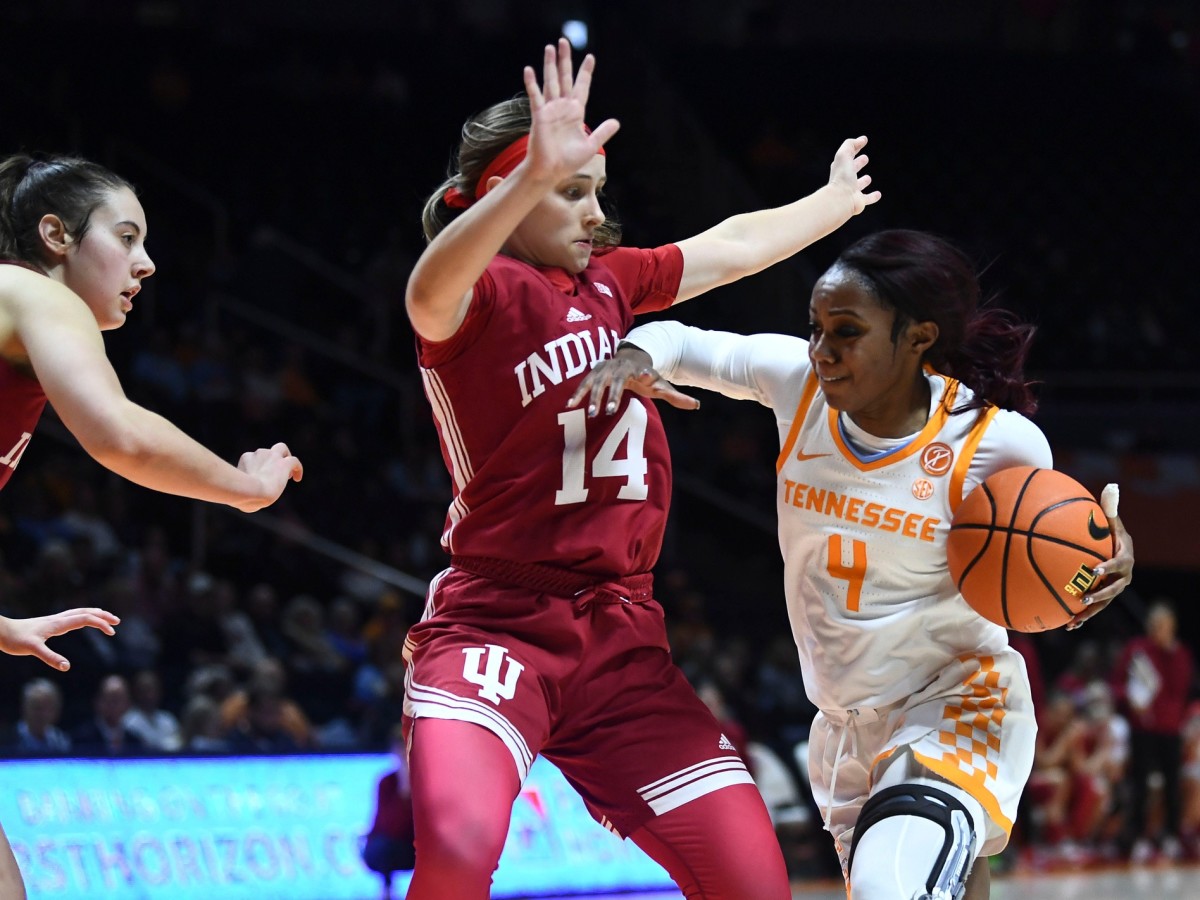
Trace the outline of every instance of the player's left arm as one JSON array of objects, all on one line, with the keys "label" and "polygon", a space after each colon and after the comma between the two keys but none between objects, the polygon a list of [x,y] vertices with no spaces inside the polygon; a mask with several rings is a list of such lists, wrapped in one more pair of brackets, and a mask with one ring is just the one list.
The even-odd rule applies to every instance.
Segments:
[{"label": "player's left arm", "polygon": [[878,191],[866,193],[872,179],[861,172],[869,159],[862,153],[867,137],[844,140],[831,163],[829,183],[813,193],[784,206],[735,215],[707,230],[676,243],[683,255],[683,272],[675,303],[689,299],[714,288],[753,274],[787,258],[832,232],[881,198]]},{"label": "player's left arm", "polygon": [[1086,609],[1072,619],[1067,626],[1068,630],[1076,629],[1103,610],[1131,584],[1134,564],[1134,555],[1132,539],[1119,516],[1119,489],[1117,484],[1109,483],[1101,493],[1100,503],[1112,531],[1114,543],[1114,557],[1093,569],[1097,577],[1094,587],[1083,599]]}]

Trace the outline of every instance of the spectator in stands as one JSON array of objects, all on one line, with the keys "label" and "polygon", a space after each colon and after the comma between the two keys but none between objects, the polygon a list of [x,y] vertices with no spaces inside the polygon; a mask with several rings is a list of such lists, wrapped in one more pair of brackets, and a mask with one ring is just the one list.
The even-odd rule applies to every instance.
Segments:
[{"label": "spectator in stands", "polygon": [[249,699],[252,692],[274,694],[279,698],[280,716],[284,727],[297,747],[304,749],[313,744],[313,729],[307,716],[300,706],[287,695],[287,671],[278,659],[267,657],[256,666],[246,687],[235,688],[221,703],[222,728],[227,734],[249,730]]},{"label": "spectator in stands", "polygon": [[1105,659],[1100,644],[1094,640],[1082,640],[1077,644],[1069,667],[1059,675],[1055,682],[1055,688],[1059,691],[1069,694],[1078,707],[1086,702],[1089,689],[1096,679],[1104,677],[1105,667]]},{"label": "spectator in stands", "polygon": [[224,644],[227,649],[226,658],[231,668],[241,675],[247,674],[262,660],[266,658],[268,654],[249,615],[238,606],[238,587],[229,579],[221,579],[216,582],[212,598],[216,620],[224,638]]},{"label": "spectator in stands", "polygon": [[1086,738],[1086,724],[1076,716],[1076,710],[1069,694],[1055,691],[1051,693],[1044,707],[1037,711],[1038,725],[1033,768],[1026,792],[1038,843],[1055,852],[1072,835],[1071,810],[1075,780],[1073,764]]},{"label": "spectator in stands", "polygon": [[[1129,848],[1130,860],[1136,863],[1148,862],[1155,854],[1155,846],[1166,858],[1175,859],[1181,855],[1181,774],[1184,717],[1190,695],[1194,664],[1190,650],[1177,638],[1177,619],[1171,604],[1164,598],[1156,601],[1147,613],[1145,636],[1132,639],[1124,646],[1113,673],[1112,688],[1131,724],[1131,764],[1129,768],[1129,789],[1130,807],[1124,844]],[[1164,814],[1161,829],[1153,836],[1146,832],[1150,778],[1156,773],[1161,777]]]},{"label": "spectator in stands", "polygon": [[193,573],[187,580],[182,603],[164,620],[159,629],[162,640],[162,653],[160,663],[165,681],[172,685],[182,683],[189,671],[210,664],[227,662],[228,648],[213,598],[215,582],[210,574],[198,571]]},{"label": "spectator in stands", "polygon": [[344,709],[344,701],[352,680],[352,670],[346,659],[338,652],[325,627],[325,611],[313,596],[302,594],[292,598],[285,607],[283,614],[283,631],[290,644],[288,656],[284,659],[293,695],[308,717],[315,723],[324,724],[338,717]]},{"label": "spectator in stands", "polygon": [[1200,858],[1200,701],[1193,701],[1189,706],[1182,734],[1184,743],[1181,782],[1182,794],[1181,833],[1186,855],[1191,859]]},{"label": "spectator in stands", "polygon": [[71,739],[57,726],[62,710],[62,696],[58,687],[46,678],[36,678],[27,683],[22,690],[21,718],[5,736],[2,743],[2,750],[9,755],[58,756],[67,754],[71,748]]},{"label": "spectator in stands", "polygon": [[400,719],[404,710],[404,693],[405,671],[402,659],[395,658],[385,664],[382,670],[383,680],[382,690],[373,695],[363,709],[359,729],[360,740],[365,749],[385,748],[389,737],[391,726]]},{"label": "spectator in stands", "polygon": [[349,597],[338,597],[331,602],[327,619],[326,639],[347,665],[354,667],[360,665],[366,659],[366,647],[363,638],[358,605]]},{"label": "spectator in stands", "polygon": [[1123,816],[1127,810],[1127,774],[1130,752],[1130,727],[1127,719],[1116,711],[1111,689],[1104,680],[1094,679],[1085,691],[1082,711],[1088,724],[1088,745],[1091,753],[1082,761],[1082,767],[1103,799],[1096,809],[1096,817],[1090,827],[1090,839],[1105,855],[1109,854],[1110,844],[1118,838]]},{"label": "spectator in stands", "polygon": [[203,754],[224,753],[229,751],[229,745],[222,723],[220,706],[210,697],[200,694],[189,699],[184,708],[181,727],[182,748],[185,752]]},{"label": "spectator in stands", "polygon": [[251,686],[247,693],[246,714],[239,726],[230,733],[228,740],[229,750],[237,753],[260,754],[293,753],[299,751],[299,746],[289,733],[284,717],[284,698],[277,689],[260,682]]},{"label": "spectator in stands", "polygon": [[406,749],[401,727],[397,724],[391,732],[391,750],[397,761],[397,766],[378,781],[375,814],[370,830],[365,837],[362,852],[363,861],[369,869],[380,874],[383,880],[382,900],[390,900],[393,876],[396,872],[412,870],[415,858],[412,799],[406,761]]},{"label": "spectator in stands", "polygon": [[132,576],[126,574],[117,574],[106,580],[102,588],[104,606],[121,618],[121,628],[110,641],[118,648],[117,656],[121,666],[134,670],[154,668],[160,658],[162,643],[159,632],[146,615],[139,611],[136,604],[136,590]]},{"label": "spectator in stands", "polygon": [[140,738],[148,749],[160,752],[176,752],[182,748],[182,735],[179,721],[172,713],[162,708],[162,683],[156,671],[144,670],[135,674],[132,685],[132,706],[123,718],[126,729]]},{"label": "spectator in stands", "polygon": [[278,595],[274,586],[267,582],[258,582],[251,587],[246,595],[246,609],[257,636],[269,657],[283,659],[289,651],[289,643],[283,632],[279,612]]},{"label": "spectator in stands", "polygon": [[303,673],[340,671],[346,667],[346,660],[334,645],[325,627],[325,613],[318,601],[311,596],[303,594],[292,597],[283,610],[282,630],[290,645],[286,662],[291,671]]},{"label": "spectator in stands", "polygon": [[75,729],[72,734],[73,750],[81,755],[96,756],[121,756],[140,753],[148,749],[142,738],[127,728],[123,720],[131,706],[130,693],[127,681],[123,676],[113,674],[108,676],[101,681],[93,700],[94,714],[92,718]]}]

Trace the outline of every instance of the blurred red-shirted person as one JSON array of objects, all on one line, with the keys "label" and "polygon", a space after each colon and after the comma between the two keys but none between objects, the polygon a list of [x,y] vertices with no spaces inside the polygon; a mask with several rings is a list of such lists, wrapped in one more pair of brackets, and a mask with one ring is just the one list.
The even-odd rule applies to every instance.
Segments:
[{"label": "blurred red-shirted person", "polygon": [[[1121,709],[1128,717],[1131,728],[1131,763],[1129,769],[1129,790],[1130,806],[1124,845],[1129,848],[1131,862],[1147,862],[1155,853],[1155,838],[1160,851],[1169,859],[1180,856],[1182,734],[1194,666],[1191,650],[1177,639],[1177,616],[1168,601],[1158,600],[1151,606],[1146,619],[1146,636],[1131,639],[1123,648],[1113,672],[1112,685]],[[1157,772],[1163,780],[1163,819],[1160,833],[1153,836],[1146,833],[1149,777]]]}]

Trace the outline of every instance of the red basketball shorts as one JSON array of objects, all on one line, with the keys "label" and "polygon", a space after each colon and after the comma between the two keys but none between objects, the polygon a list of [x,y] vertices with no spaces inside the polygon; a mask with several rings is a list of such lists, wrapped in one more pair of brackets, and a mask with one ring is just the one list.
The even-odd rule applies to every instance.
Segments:
[{"label": "red basketball shorts", "polygon": [[754,784],[741,758],[669,655],[662,608],[650,595],[650,576],[640,576],[575,600],[505,584],[457,569],[447,569],[432,582],[425,618],[410,630],[404,653],[407,666],[404,726],[409,737],[414,719],[428,717],[473,722],[493,732],[509,749],[522,781],[539,752],[556,765],[580,795],[598,822],[625,837],[652,818],[731,784]]}]

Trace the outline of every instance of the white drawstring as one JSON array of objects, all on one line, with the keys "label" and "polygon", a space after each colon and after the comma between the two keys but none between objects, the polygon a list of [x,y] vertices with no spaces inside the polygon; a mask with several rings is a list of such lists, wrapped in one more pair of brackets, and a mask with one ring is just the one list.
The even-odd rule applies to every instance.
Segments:
[{"label": "white drawstring", "polygon": [[835,801],[835,793],[839,768],[843,757],[843,751],[847,734],[850,733],[851,743],[850,755],[856,757],[858,753],[856,730],[852,729],[851,723],[857,721],[858,710],[850,710],[842,722],[837,750],[835,756],[824,820],[824,829],[830,831],[832,808]]}]

